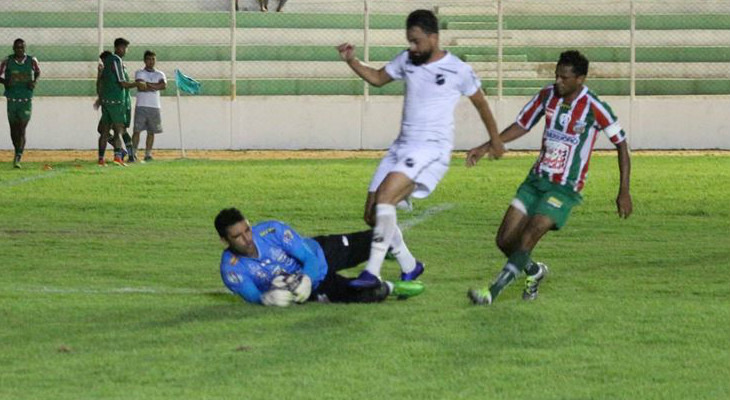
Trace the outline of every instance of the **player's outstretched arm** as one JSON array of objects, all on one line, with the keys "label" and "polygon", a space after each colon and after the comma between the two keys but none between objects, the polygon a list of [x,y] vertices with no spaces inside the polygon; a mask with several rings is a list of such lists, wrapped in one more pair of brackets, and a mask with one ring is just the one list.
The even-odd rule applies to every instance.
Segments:
[{"label": "player's outstretched arm", "polygon": [[341,59],[346,62],[351,69],[361,78],[373,86],[380,87],[392,81],[392,79],[383,68],[377,70],[367,65],[360,62],[355,55],[354,45],[348,43],[344,43],[336,47]]},{"label": "player's outstretched arm", "polygon": [[479,113],[480,117],[486,128],[490,138],[490,145],[487,150],[490,158],[499,159],[506,152],[504,145],[500,136],[496,121],[482,90],[480,89],[469,97],[470,100]]},{"label": "player's outstretched arm", "polygon": [[[473,148],[467,153],[466,162],[466,167],[472,167],[486,154],[487,154],[491,145],[491,141],[487,141],[481,145]],[[502,143],[508,143],[522,136],[529,131],[516,123],[513,123],[499,135]]]},{"label": "player's outstretched arm", "polygon": [[626,139],[617,145],[618,159],[620,175],[620,183],[619,192],[616,201],[618,214],[620,218],[628,218],[633,211],[633,207],[630,192],[630,157],[628,145]]}]

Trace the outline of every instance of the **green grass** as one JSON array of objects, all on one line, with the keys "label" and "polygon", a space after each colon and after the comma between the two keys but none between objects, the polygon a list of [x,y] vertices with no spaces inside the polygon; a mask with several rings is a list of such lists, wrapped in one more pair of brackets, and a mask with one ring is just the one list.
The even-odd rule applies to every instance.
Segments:
[{"label": "green grass", "polygon": [[[412,251],[427,263],[426,292],[418,298],[375,305],[308,305],[279,310],[249,305],[223,291],[217,267],[221,247],[211,221],[220,208],[236,204],[254,221],[281,219],[308,235],[359,230],[365,189],[377,159],[236,161],[181,160],[98,170],[90,161],[54,164],[54,171],[42,171],[39,163],[26,163],[19,172],[0,162],[0,399],[211,399],[216,398],[369,399],[373,398],[440,399],[471,398],[508,399],[718,399],[730,397],[728,333],[730,306],[727,272],[730,265],[730,213],[727,206],[730,156],[634,156],[632,185],[635,213],[627,220],[618,220],[614,208],[618,172],[614,154],[594,156],[583,205],[577,208],[562,231],[550,233],[534,251],[535,258],[550,264],[552,273],[541,287],[541,297],[531,304],[521,301],[519,284],[509,287],[492,308],[470,306],[464,294],[469,286],[485,284],[505,262],[492,241],[502,215],[534,156],[511,157],[466,170],[458,158],[433,196],[417,202],[414,214],[398,214],[401,222],[424,218],[404,233]],[[397,265],[390,261],[384,268],[385,278],[397,277]],[[426,218],[429,209],[446,204],[454,207]],[[136,294],[128,288],[157,291]]]}]

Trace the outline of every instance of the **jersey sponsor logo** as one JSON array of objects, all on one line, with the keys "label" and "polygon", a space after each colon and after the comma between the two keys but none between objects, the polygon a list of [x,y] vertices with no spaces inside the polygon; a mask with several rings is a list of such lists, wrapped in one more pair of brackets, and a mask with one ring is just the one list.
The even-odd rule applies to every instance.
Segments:
[{"label": "jersey sponsor logo", "polygon": [[436,79],[435,81],[437,85],[443,85],[445,82],[445,78],[443,74],[436,74]]},{"label": "jersey sponsor logo", "polygon": [[415,165],[415,161],[411,158],[410,157],[405,160],[405,165],[410,168],[411,168]]},{"label": "jersey sponsor logo", "polygon": [[229,261],[230,265],[234,265],[237,264],[238,260],[239,259],[235,256],[231,256],[230,260]]},{"label": "jersey sponsor logo", "polygon": [[272,228],[268,228],[258,234],[262,237],[268,235],[268,234],[276,232],[276,228],[270,227]]},{"label": "jersey sponsor logo", "polygon": [[282,263],[286,260],[287,256],[285,252],[282,250],[278,248],[272,248],[270,249],[271,257],[277,261],[277,262]]},{"label": "jersey sponsor logo", "polygon": [[547,203],[552,206],[556,208],[561,208],[563,204],[563,202],[556,198],[552,196],[548,198]]},{"label": "jersey sponsor logo", "polygon": [[293,234],[291,230],[287,229],[286,229],[283,234],[283,241],[288,244],[293,240]]},{"label": "jersey sponsor logo", "polygon": [[566,126],[571,122],[572,118],[570,114],[569,113],[565,113],[565,114],[560,115],[559,119],[560,123],[562,126]]},{"label": "jersey sponsor logo", "polygon": [[241,283],[243,279],[242,275],[233,271],[229,271],[227,275],[228,280],[230,283],[237,284]]},{"label": "jersey sponsor logo", "polygon": [[269,274],[264,270],[263,269],[259,269],[254,272],[258,280],[266,280],[269,278]]},{"label": "jersey sponsor logo", "polygon": [[540,162],[540,169],[550,174],[562,174],[565,169],[570,148],[568,144],[555,140],[548,140],[545,141],[543,157]]},{"label": "jersey sponsor logo", "polygon": [[580,140],[577,136],[571,135],[566,134],[556,130],[548,129],[545,133],[545,137],[550,140],[566,143],[573,145],[579,144]]}]

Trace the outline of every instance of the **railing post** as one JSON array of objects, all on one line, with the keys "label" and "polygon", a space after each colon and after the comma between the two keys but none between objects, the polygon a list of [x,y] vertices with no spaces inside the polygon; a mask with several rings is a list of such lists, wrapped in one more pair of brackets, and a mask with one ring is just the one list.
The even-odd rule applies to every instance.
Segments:
[{"label": "railing post", "polygon": [[[369,7],[369,0],[364,0],[364,27],[363,48],[364,52],[363,57],[363,62],[368,64],[369,60],[369,22],[369,18],[370,14]],[[363,80],[363,85],[364,95],[365,101],[369,101],[369,84]]]},{"label": "railing post", "polygon": [[98,34],[98,51],[99,55],[103,50],[104,46],[104,18],[103,16],[104,0],[98,0],[97,26]]},{"label": "railing post", "polygon": [[632,101],[635,99],[636,93],[636,50],[635,41],[636,21],[635,0],[630,0],[630,68],[630,97]]},{"label": "railing post", "polygon": [[230,130],[229,134],[230,138],[230,143],[229,148],[233,150],[233,142],[235,127],[234,128],[235,103],[237,96],[237,36],[237,22],[236,5],[235,7],[236,0],[231,0],[230,36],[231,46],[230,82],[230,105],[229,122]]},{"label": "railing post", "polygon": [[503,13],[502,0],[497,0],[497,15],[498,19],[497,30],[497,84],[498,100],[502,101],[503,95]]}]

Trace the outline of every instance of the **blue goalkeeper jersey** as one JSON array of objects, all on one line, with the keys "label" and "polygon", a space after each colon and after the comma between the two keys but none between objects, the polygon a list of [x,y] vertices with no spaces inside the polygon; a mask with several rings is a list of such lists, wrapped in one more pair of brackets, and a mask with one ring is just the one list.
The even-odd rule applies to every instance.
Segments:
[{"label": "blue goalkeeper jersey", "polygon": [[252,227],[252,237],[259,254],[259,258],[250,258],[236,253],[229,248],[224,251],[221,258],[220,271],[224,283],[230,290],[244,298],[247,302],[256,303],[261,303],[261,295],[270,289],[272,280],[277,276],[282,274],[303,273],[311,278],[313,291],[317,288],[327,274],[328,267],[321,247],[314,239],[301,237],[296,231],[289,226],[279,221],[265,221]]}]

